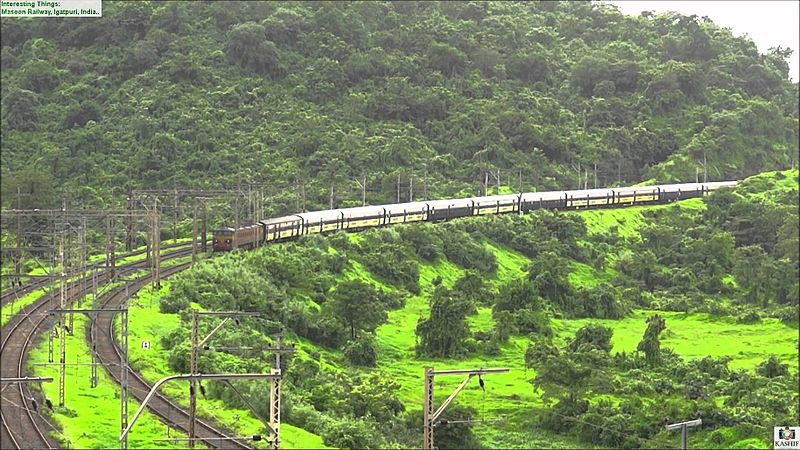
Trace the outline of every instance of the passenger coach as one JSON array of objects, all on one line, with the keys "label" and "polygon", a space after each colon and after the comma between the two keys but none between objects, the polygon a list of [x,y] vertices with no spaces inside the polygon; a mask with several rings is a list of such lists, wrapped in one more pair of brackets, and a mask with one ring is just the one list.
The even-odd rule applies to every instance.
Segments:
[{"label": "passenger coach", "polygon": [[455,218],[493,214],[516,213],[520,214],[537,209],[550,209],[561,210],[626,206],[668,202],[704,196],[719,188],[736,186],[736,181],[676,184],[667,185],[526,193],[382,205],[309,212],[260,221],[256,224],[237,228],[224,228],[213,231],[213,251],[225,251],[237,248],[251,248],[269,242],[291,239],[304,235],[344,230],[357,230],[394,224],[424,221],[440,221]]}]

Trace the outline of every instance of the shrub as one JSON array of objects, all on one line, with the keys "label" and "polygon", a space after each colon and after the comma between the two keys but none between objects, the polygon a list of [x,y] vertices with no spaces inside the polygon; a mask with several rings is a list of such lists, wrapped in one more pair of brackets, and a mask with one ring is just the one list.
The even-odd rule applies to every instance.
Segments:
[{"label": "shrub", "polygon": [[443,239],[444,243],[443,247],[444,253],[449,260],[467,269],[473,269],[486,274],[494,274],[497,269],[497,263],[496,258],[493,253],[474,241],[467,233],[461,232],[449,232],[446,229],[443,235]]},{"label": "shrub", "polygon": [[274,77],[278,76],[282,71],[276,47],[274,43],[266,39],[265,29],[261,25],[251,22],[235,25],[228,34],[228,42],[226,48],[227,53],[231,59],[242,67],[249,69],[256,73],[268,75]]},{"label": "shrub", "polygon": [[354,340],[349,342],[344,350],[344,354],[350,363],[358,366],[375,367],[377,362],[377,353],[374,336],[370,333],[363,333]]},{"label": "shrub", "polygon": [[413,225],[399,227],[398,231],[403,240],[410,244],[419,258],[426,261],[433,262],[442,254],[443,243],[436,230],[432,226],[425,224],[411,224]]},{"label": "shrub", "polygon": [[168,294],[168,295],[161,297],[160,300],[159,309],[161,313],[177,313],[188,309],[190,305],[190,301],[185,297],[173,294],[172,295]]},{"label": "shrub", "polygon": [[753,324],[761,322],[761,315],[756,311],[752,310],[748,310],[741,313],[736,316],[736,322],[744,324]]},{"label": "shrub", "polygon": [[384,244],[380,248],[376,248],[363,256],[362,261],[370,271],[392,283],[397,284],[405,288],[410,292],[416,294],[420,293],[419,282],[419,268],[418,263],[407,255],[404,247],[398,244]]},{"label": "shrub", "polygon": [[420,318],[416,328],[416,333],[419,340],[416,348],[417,354],[435,357],[451,357],[467,353],[466,341],[469,336],[469,326],[466,320],[466,314],[460,299],[453,297],[449,290],[441,286],[435,290],[432,297],[430,314],[428,318]]}]

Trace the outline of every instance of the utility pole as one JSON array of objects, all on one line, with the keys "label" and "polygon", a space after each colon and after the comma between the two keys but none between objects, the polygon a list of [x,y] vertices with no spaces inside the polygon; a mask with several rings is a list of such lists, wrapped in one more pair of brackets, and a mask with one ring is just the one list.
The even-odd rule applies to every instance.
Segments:
[{"label": "utility pole", "polygon": [[160,225],[158,207],[158,198],[154,197],[153,214],[153,236],[152,244],[154,276],[154,283],[153,285],[155,289],[160,289]]},{"label": "utility pole", "polygon": [[[235,229],[239,229],[240,227],[239,210],[239,190],[237,187],[237,190],[235,198],[235,209],[234,213],[235,217]],[[238,248],[237,240],[233,238],[233,248]]]},{"label": "utility pole", "polygon": [[202,220],[201,243],[202,252],[207,253],[207,203],[205,199],[203,199],[203,216]]},{"label": "utility pole", "polygon": [[423,198],[426,202],[428,199],[428,172],[427,165],[425,165],[424,172]]},{"label": "utility pole", "polygon": [[[434,427],[438,424],[438,420],[444,411],[474,376],[478,376],[483,387],[482,375],[486,374],[503,373],[509,372],[508,368],[482,369],[463,369],[434,371],[433,367],[425,367],[424,373],[425,377],[425,383],[424,406],[423,413],[424,417],[423,428],[424,434],[423,449],[428,450],[434,449]],[[458,386],[442,404],[439,408],[434,411],[434,377],[437,375],[467,375],[466,379]]]},{"label": "utility pole", "polygon": [[[63,316],[60,316],[58,320],[60,341],[60,351],[59,392],[59,406],[63,407],[65,403],[66,352],[66,328],[63,322]],[[65,271],[66,261],[66,254],[64,248],[64,236],[63,231],[60,237],[60,247],[62,259],[60,278],[60,308],[63,309],[66,307],[66,275]]]},{"label": "utility pole", "polygon": [[[86,236],[87,222],[84,216],[80,230],[80,245],[81,249],[80,258],[80,272],[82,278],[86,271],[86,263],[88,259],[87,243]],[[81,295],[81,299],[85,299],[87,295]],[[132,220],[132,218],[129,219]]]},{"label": "utility pole", "polygon": [[128,253],[132,250],[133,242],[133,221],[132,212],[134,208],[134,204],[132,194],[132,190],[129,186],[127,200],[127,209],[129,212],[128,216],[126,216],[126,231],[125,248]]},{"label": "utility pole", "polygon": [[[198,319],[198,311],[192,309],[191,336],[191,341],[190,370],[191,374],[197,374],[198,356],[199,351],[198,340],[199,328]],[[194,439],[195,435],[196,409],[196,380],[193,376],[190,380],[190,416],[188,436],[189,440],[189,448],[193,449],[195,445]]]},{"label": "utility pole", "polygon": [[174,189],[173,200],[173,244],[177,243],[177,233],[178,211],[178,200],[177,185]]},{"label": "utility pole", "polygon": [[704,149],[703,154],[703,171],[704,176],[703,178],[705,184],[707,181],[707,164],[706,153]]},{"label": "utility pole", "polygon": [[248,223],[253,223],[255,214],[253,210],[254,206],[254,204],[252,196],[252,184],[248,184],[247,198],[248,204],[247,214],[248,216]]},{"label": "utility pole", "polygon": [[362,180],[356,180],[356,183],[361,187],[362,195],[362,206],[366,206],[366,174],[362,175]]},{"label": "utility pole", "polygon": [[[250,312],[201,312],[196,310],[192,310],[191,348],[190,359],[191,375],[189,376],[190,386],[190,408],[189,431],[188,436],[190,449],[194,448],[196,437],[195,429],[196,419],[197,395],[197,382],[201,377],[198,368],[199,351],[219,329],[232,318],[246,316],[258,316],[260,313]],[[199,318],[201,315],[206,316],[224,316],[223,321],[216,326],[205,338],[199,341]],[[127,436],[124,430],[122,436]],[[137,411],[134,421],[139,414]],[[156,385],[153,389],[157,389]]]},{"label": "utility pole", "polygon": [[[123,350],[123,357],[121,372],[121,417],[120,424],[123,431],[127,428],[128,424],[129,410],[129,328],[127,303],[122,313],[121,326]],[[127,438],[121,440],[121,449],[126,450],[128,446]],[[128,298],[128,291],[125,298]],[[126,291],[128,286],[126,282]]]},{"label": "utility pole", "polygon": [[595,162],[594,167],[594,189],[597,189],[597,165]]},{"label": "utility pole", "polygon": [[192,230],[193,228],[192,237],[192,264],[195,265],[197,258],[197,237],[198,233],[197,214],[197,199],[195,198],[192,205]]},{"label": "utility pole", "polygon": [[410,175],[409,178],[409,202],[413,202],[413,175]]},{"label": "utility pole", "polygon": [[303,181],[301,184],[302,204],[302,210],[304,213],[306,209],[305,205],[306,201],[305,187],[305,183]]},{"label": "utility pole", "polygon": [[277,377],[272,379],[270,394],[269,427],[273,437],[270,443],[270,449],[275,450],[280,449],[280,419],[281,397],[281,386],[283,373],[281,366],[281,354],[294,352],[294,348],[287,348],[283,347],[283,330],[275,335],[276,343],[276,347],[270,350],[274,351],[276,356],[276,367],[269,372]]},{"label": "utility pole", "polygon": [[398,172],[397,179],[397,198],[396,203],[400,203],[400,190],[401,176]]},{"label": "utility pole", "polygon": [[108,268],[112,280],[115,276],[115,253],[114,249],[115,245],[114,238],[114,220],[112,215],[109,215],[107,219],[107,246],[106,265]]},{"label": "utility pole", "polygon": [[[21,276],[22,254],[22,236],[21,215],[17,215],[17,233],[16,237],[17,245],[17,251],[14,260],[15,277],[13,280],[12,284],[16,284],[17,286],[21,286]],[[18,185],[17,190],[17,208],[21,211],[21,189]]]},{"label": "utility pole", "polygon": [[681,431],[682,439],[682,450],[688,450],[688,428],[698,426],[702,424],[702,419],[697,419],[695,420],[678,423],[666,425],[666,430],[671,431],[678,429],[682,430]]}]

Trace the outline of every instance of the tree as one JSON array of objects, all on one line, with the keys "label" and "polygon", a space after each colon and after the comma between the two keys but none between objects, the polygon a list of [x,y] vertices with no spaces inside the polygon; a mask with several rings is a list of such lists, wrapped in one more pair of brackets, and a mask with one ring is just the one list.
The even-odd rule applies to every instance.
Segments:
[{"label": "tree", "polygon": [[332,312],[348,325],[351,331],[351,339],[356,340],[358,331],[363,330],[373,331],[379,325],[387,320],[388,316],[381,301],[378,293],[373,286],[360,280],[349,280],[339,284],[334,291],[331,306]]},{"label": "tree", "polygon": [[434,43],[430,46],[428,58],[430,67],[435,70],[438,70],[447,75],[453,75],[462,71],[466,66],[466,55],[456,48],[450,45],[441,43]]},{"label": "tree", "polygon": [[495,314],[501,311],[516,311],[525,308],[529,308],[533,310],[538,310],[542,309],[542,300],[538,295],[535,285],[531,282],[527,280],[513,280],[501,286],[496,298],[493,310]]},{"label": "tree", "polygon": [[248,22],[234,26],[228,34],[227,53],[232,60],[241,66],[257,73],[269,75],[276,78],[281,72],[280,62],[278,57],[277,48],[274,43],[266,39],[264,27],[252,22]]},{"label": "tree", "polygon": [[647,327],[642,339],[637,346],[637,350],[645,353],[647,363],[651,366],[656,366],[660,364],[661,360],[661,354],[659,337],[661,332],[666,328],[665,319],[657,314],[647,319]]},{"label": "tree", "polygon": [[753,304],[760,303],[765,307],[768,305],[774,287],[772,280],[775,270],[775,261],[759,246],[753,245],[737,248],[736,255],[736,263],[734,267],[734,274],[739,285],[746,290],[746,297],[748,302]]},{"label": "tree", "polygon": [[565,313],[570,315],[574,314],[572,307],[573,288],[569,281],[568,276],[570,269],[566,260],[552,252],[545,252],[532,262],[528,269],[528,278],[533,284],[539,296],[540,296],[559,308]]},{"label": "tree", "polygon": [[344,350],[345,357],[354,365],[369,367],[375,367],[377,362],[377,354],[374,336],[369,333],[364,333],[354,340],[348,343]]},{"label": "tree", "polygon": [[398,414],[404,411],[404,406],[397,396],[400,387],[397,381],[377,371],[373,371],[359,379],[360,383],[354,384],[352,390],[347,397],[356,417],[363,417],[369,415],[380,422],[395,420]]},{"label": "tree", "polygon": [[455,282],[453,289],[454,293],[456,293],[467,300],[474,305],[485,305],[490,303],[493,297],[491,290],[485,277],[476,271],[467,270],[464,275]]},{"label": "tree", "polygon": [[550,66],[546,55],[542,53],[522,53],[521,52],[512,56],[507,63],[507,72],[510,77],[523,81],[527,83],[532,83],[540,81],[546,81],[550,75]]},{"label": "tree", "polygon": [[453,357],[465,352],[464,342],[470,333],[463,301],[453,296],[447,288],[440,286],[435,290],[431,300],[431,308],[429,317],[419,319],[416,329],[418,341],[416,348],[417,353],[435,357]]},{"label": "tree", "polygon": [[8,89],[10,90],[2,96],[2,110],[3,124],[12,129],[23,131],[35,129],[39,114],[40,102],[37,94],[29,90],[15,89]]},{"label": "tree", "polygon": [[576,332],[575,337],[568,347],[570,351],[575,352],[584,348],[588,349],[593,348],[609,353],[612,349],[611,338],[614,332],[611,328],[595,323],[590,323],[582,327]]},{"label": "tree", "polygon": [[763,362],[757,367],[756,372],[761,375],[768,378],[773,378],[781,376],[789,376],[788,364],[782,364],[776,356],[772,355],[769,359]]}]

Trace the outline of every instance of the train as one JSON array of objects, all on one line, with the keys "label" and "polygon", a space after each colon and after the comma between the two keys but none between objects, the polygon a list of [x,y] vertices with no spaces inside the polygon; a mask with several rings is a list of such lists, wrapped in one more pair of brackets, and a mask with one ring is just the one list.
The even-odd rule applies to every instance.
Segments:
[{"label": "train", "polygon": [[237,228],[225,227],[213,230],[213,251],[220,252],[241,248],[253,248],[267,243],[295,239],[305,235],[327,233],[345,230],[356,231],[402,223],[435,222],[464,217],[513,213],[522,214],[539,209],[568,210],[667,203],[692,198],[702,197],[717,189],[736,186],[737,181],[695,183],[561,191],[538,192],[413,202],[315,211],[262,220],[254,224]]}]

